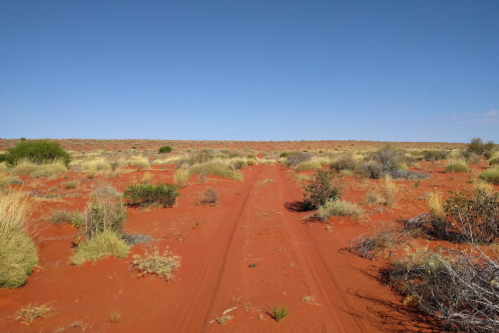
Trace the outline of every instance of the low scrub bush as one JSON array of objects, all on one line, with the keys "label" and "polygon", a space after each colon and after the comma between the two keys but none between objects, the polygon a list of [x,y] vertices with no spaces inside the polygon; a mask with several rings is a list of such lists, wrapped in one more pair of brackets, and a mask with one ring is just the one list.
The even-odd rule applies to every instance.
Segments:
[{"label": "low scrub bush", "polygon": [[291,307],[287,307],[286,304],[281,305],[277,304],[271,304],[271,309],[274,319],[278,322],[282,321],[286,317],[290,314]]},{"label": "low scrub bush", "polygon": [[454,332],[499,332],[499,304],[497,300],[497,274],[499,267],[497,262],[484,255],[481,251],[465,252],[458,250],[441,249],[433,250],[422,249],[409,254],[406,258],[392,263],[387,277],[389,284],[406,297],[404,303],[414,304],[423,313],[433,318],[441,331]]},{"label": "low scrub bush", "polygon": [[77,181],[69,181],[71,182],[67,182],[65,185],[66,189],[72,189],[77,188],[75,187],[79,184],[78,183]]},{"label": "low scrub bush", "polygon": [[59,225],[65,223],[72,223],[73,217],[73,213],[63,209],[64,210],[56,210],[52,211],[50,219],[53,224]]},{"label": "low scrub bush", "polygon": [[489,161],[489,164],[490,166],[499,165],[499,157],[495,158],[494,158]]},{"label": "low scrub bush", "polygon": [[342,170],[349,170],[354,171],[358,169],[359,165],[359,164],[355,159],[352,154],[348,154],[342,156],[337,160],[331,163],[331,168],[337,171],[338,172]]},{"label": "low scrub bush", "polygon": [[322,220],[326,220],[330,217],[334,215],[339,216],[346,216],[357,217],[363,213],[363,211],[357,204],[346,201],[328,199],[325,204],[318,207],[318,215]]},{"label": "low scrub bush", "polygon": [[480,174],[479,177],[481,179],[487,182],[492,184],[499,185],[499,167],[497,166],[495,166]]},{"label": "low scrub bush", "polygon": [[0,192],[0,287],[7,288],[18,288],[25,284],[27,278],[32,271],[34,266],[38,264],[38,259],[37,250],[33,241],[28,235],[26,231],[32,211],[32,206],[28,203],[25,193],[14,191]]},{"label": "low scrub bush", "polygon": [[445,150],[440,151],[432,150],[424,150],[423,152],[423,156],[424,160],[429,161],[434,161],[443,160],[447,158],[447,151]]},{"label": "low scrub bush", "polygon": [[150,254],[146,252],[144,257],[138,254],[134,255],[131,265],[131,270],[135,269],[139,269],[139,276],[143,276],[147,274],[151,274],[156,275],[168,281],[173,279],[174,275],[180,267],[181,260],[180,256],[172,255],[174,254],[166,249],[162,256],[157,250]]},{"label": "low scrub bush", "polygon": [[350,246],[351,252],[361,257],[367,258],[373,261],[375,257],[388,250],[399,247],[407,242],[407,236],[402,229],[401,231],[399,228],[383,225],[378,231],[368,236],[361,234],[350,242]]},{"label": "low scrub bush", "polygon": [[312,170],[316,170],[321,169],[321,164],[318,162],[312,161],[314,162],[303,162],[298,165],[296,169],[296,172],[308,171]]},{"label": "low scrub bush", "polygon": [[26,159],[38,164],[44,164],[53,162],[57,160],[67,167],[71,160],[70,155],[63,149],[59,143],[51,142],[43,140],[29,140],[20,142],[14,147],[9,149],[5,155],[6,162],[11,165],[16,165],[21,161]]},{"label": "low scrub bush", "polygon": [[232,163],[232,167],[233,165],[234,169],[239,170],[247,167],[248,165],[248,163],[246,161],[242,160],[236,160]]},{"label": "low scrub bush", "polygon": [[109,185],[105,185],[99,187],[90,194],[92,195],[99,199],[108,199],[119,198],[122,194],[115,189],[115,188]]},{"label": "low scrub bush", "polygon": [[124,193],[124,197],[130,200],[134,204],[140,203],[140,205],[159,204],[166,208],[167,207],[171,207],[175,204],[176,198],[181,194],[175,185],[170,184],[166,184],[160,183],[156,185],[144,184],[128,186]]},{"label": "low scrub bush", "polygon": [[91,261],[95,262],[109,256],[114,256],[118,258],[124,258],[128,255],[129,247],[117,233],[110,230],[105,230],[98,233],[93,237],[78,247],[75,254],[71,259],[72,263],[78,266],[82,265],[84,262]]},{"label": "low scrub bush", "polygon": [[218,192],[215,190],[217,189],[209,188],[204,192],[199,193],[199,199],[198,204],[209,205],[216,205],[218,202]]},{"label": "low scrub bush", "polygon": [[301,163],[309,161],[313,156],[313,154],[312,153],[298,152],[293,152],[288,154],[286,158],[286,166],[289,167],[298,165]]},{"label": "low scrub bush", "polygon": [[246,162],[248,166],[249,165],[258,165],[258,161],[255,159],[251,158],[247,158]]},{"label": "low scrub bush", "polygon": [[172,147],[168,146],[164,146],[164,147],[159,148],[159,153],[161,154],[165,153],[169,153],[172,152]]},{"label": "low scrub bush", "polygon": [[304,193],[304,208],[309,209],[316,209],[320,206],[324,205],[328,200],[339,200],[342,194],[340,188],[336,186],[332,186],[331,182],[334,175],[329,171],[321,170],[317,170],[313,177],[304,184],[303,183]]},{"label": "low scrub bush", "polygon": [[483,141],[481,138],[473,138],[470,143],[467,147],[467,151],[481,156],[487,153],[490,154],[495,150],[497,149],[496,146],[493,141],[489,141],[485,143]]},{"label": "low scrub bush", "polygon": [[234,180],[243,180],[243,174],[236,171],[232,169],[226,163],[215,161],[203,164],[198,164],[194,165],[189,168],[189,174],[195,174],[214,175]]}]

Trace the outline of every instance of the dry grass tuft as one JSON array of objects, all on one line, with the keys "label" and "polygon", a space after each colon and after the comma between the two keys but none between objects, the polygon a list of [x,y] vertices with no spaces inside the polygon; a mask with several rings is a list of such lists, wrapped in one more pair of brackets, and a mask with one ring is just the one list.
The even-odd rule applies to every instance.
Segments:
[{"label": "dry grass tuft", "polygon": [[336,200],[329,199],[331,200],[327,200],[325,204],[318,207],[318,213],[319,217],[323,220],[327,220],[329,217],[334,215],[339,216],[346,216],[357,217],[363,213],[363,211],[357,204],[346,201]]},{"label": "dry grass tuft", "polygon": [[174,173],[174,185],[181,189],[185,187],[190,177],[190,174],[187,168],[187,165],[184,165]]},{"label": "dry grass tuft", "polygon": [[152,274],[157,275],[163,278],[167,281],[173,279],[175,273],[180,266],[181,257],[173,255],[171,251],[167,248],[162,256],[157,249],[152,255],[146,252],[144,258],[140,255],[137,254],[133,256],[133,260],[130,266],[130,270],[137,269],[139,270],[139,276],[143,276],[147,274]]},{"label": "dry grass tuft", "polygon": [[95,262],[108,256],[114,256],[120,258],[124,258],[128,255],[129,247],[116,233],[110,230],[106,230],[99,233],[79,246],[75,254],[71,259],[72,264],[79,266],[88,261],[92,261]]},{"label": "dry grass tuft", "polygon": [[397,200],[398,189],[397,185],[392,179],[389,175],[385,175],[385,177],[382,189],[382,193],[386,206],[390,206],[394,205]]},{"label": "dry grass tuft", "polygon": [[16,313],[15,318],[18,322],[28,325],[35,320],[39,318],[49,318],[55,316],[56,312],[51,303],[45,303],[45,304],[38,306],[35,304],[31,304],[24,308],[22,308]]},{"label": "dry grass tuft", "polygon": [[50,163],[42,164],[37,164],[27,159],[22,159],[12,170],[12,175],[29,175],[34,178],[43,178],[67,172],[67,168],[62,161],[56,160]]},{"label": "dry grass tuft", "polygon": [[118,311],[114,311],[113,313],[112,311],[109,317],[109,319],[108,317],[110,323],[117,323],[121,317],[121,313]]},{"label": "dry grass tuft", "polygon": [[139,169],[146,169],[150,167],[150,164],[148,158],[140,156],[132,156],[128,163],[131,166],[133,166]]},{"label": "dry grass tuft", "polygon": [[442,202],[442,197],[440,193],[434,193],[429,197],[427,202],[428,206],[430,212],[434,217],[445,218],[445,214],[444,209]]},{"label": "dry grass tuft", "polygon": [[154,175],[152,173],[146,172],[145,172],[141,180],[141,184],[149,184],[152,179],[153,179]]}]

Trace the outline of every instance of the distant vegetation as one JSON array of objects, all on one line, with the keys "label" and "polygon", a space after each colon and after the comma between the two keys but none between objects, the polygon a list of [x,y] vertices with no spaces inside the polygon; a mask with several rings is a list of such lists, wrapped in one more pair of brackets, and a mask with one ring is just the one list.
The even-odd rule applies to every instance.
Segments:
[{"label": "distant vegetation", "polygon": [[22,161],[27,160],[37,164],[52,163],[56,161],[60,161],[67,167],[71,160],[71,156],[63,149],[59,143],[51,142],[43,140],[28,140],[19,142],[15,147],[8,149],[7,153],[2,158],[11,166],[15,165]]}]

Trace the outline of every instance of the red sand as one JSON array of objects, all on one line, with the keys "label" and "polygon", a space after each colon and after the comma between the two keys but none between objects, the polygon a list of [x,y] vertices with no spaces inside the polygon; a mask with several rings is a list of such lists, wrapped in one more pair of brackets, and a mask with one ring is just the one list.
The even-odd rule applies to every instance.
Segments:
[{"label": "red sand", "polygon": [[[373,262],[347,252],[350,240],[382,221],[393,223],[398,219],[412,217],[426,210],[426,202],[418,199],[430,191],[438,190],[442,193],[467,187],[470,175],[443,173],[443,163],[431,168],[430,163],[422,162],[426,170],[432,169],[432,179],[422,181],[417,189],[412,189],[410,181],[397,181],[402,191],[396,206],[370,216],[368,221],[353,221],[349,218],[331,217],[329,231],[327,225],[303,219],[309,212],[296,212],[294,204],[302,200],[301,186],[283,166],[257,165],[244,169],[244,182],[210,177],[201,185],[193,176],[174,208],[128,209],[130,215],[125,228],[127,232],[147,234],[156,240],[134,247],[126,260],[110,258],[76,267],[69,264],[69,258],[73,252],[74,228],[68,225],[54,226],[42,218],[54,208],[83,209],[93,187],[108,183],[121,190],[142,176],[143,170],[107,179],[102,176],[80,183],[75,190],[62,190],[68,194],[81,193],[83,197],[70,197],[59,200],[44,200],[39,202],[37,234],[40,263],[23,287],[16,290],[0,289],[0,332],[52,332],[65,327],[68,332],[340,332],[425,331],[425,325],[414,321],[396,295],[376,279],[378,269],[386,265],[388,259],[380,258]],[[128,271],[132,254],[158,249],[163,252],[167,247],[182,258],[180,270],[173,281],[167,282],[156,277],[138,277],[137,271]],[[39,304],[52,302],[58,313],[53,318],[35,320],[28,326],[17,322],[11,318],[19,308],[35,302]],[[360,202],[368,189],[379,182],[373,179],[359,182],[352,177],[345,177],[345,200]],[[81,179],[84,174],[68,173],[68,179],[42,180],[25,179],[31,186],[38,182],[37,190],[46,191],[74,179]],[[219,203],[216,207],[197,206],[198,193],[212,186],[219,192]],[[270,315],[270,303],[291,305],[291,314],[281,322],[276,322]],[[172,181],[172,167],[162,170],[155,166],[153,182]],[[227,315],[234,316],[223,326],[216,321],[225,311],[233,308]],[[121,317],[117,323],[110,323],[108,319],[113,311],[120,311]],[[79,321],[89,325],[69,329],[71,324]],[[316,299],[308,303],[301,300],[307,295]]]}]

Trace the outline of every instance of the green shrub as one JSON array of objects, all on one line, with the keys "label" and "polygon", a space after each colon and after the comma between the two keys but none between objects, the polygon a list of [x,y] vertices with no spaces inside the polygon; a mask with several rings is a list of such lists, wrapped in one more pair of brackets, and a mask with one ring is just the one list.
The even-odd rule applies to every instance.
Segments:
[{"label": "green shrub", "polygon": [[424,150],[423,152],[423,156],[424,160],[429,161],[436,161],[440,160],[448,158],[447,157],[447,151],[445,150],[441,151],[431,150]]},{"label": "green shrub", "polygon": [[0,163],[8,161],[7,160],[7,155],[5,154],[0,154]]},{"label": "green shrub", "polygon": [[331,169],[333,169],[339,172],[339,171],[344,170],[353,170],[351,171],[358,169],[359,166],[357,161],[355,160],[351,154],[347,154],[349,155],[344,155],[337,160],[332,163],[331,164]]},{"label": "green shrub", "polygon": [[240,154],[236,153],[232,153],[228,155],[228,158],[233,158],[240,157]]},{"label": "green shrub", "polygon": [[122,235],[122,229],[128,216],[121,197],[111,197],[113,198],[97,197],[93,195],[91,197],[91,201],[83,213],[76,212],[73,216],[73,224],[76,228],[76,243],[79,247],[83,243],[88,241],[104,231],[109,230],[118,235]]},{"label": "green shrub", "polygon": [[484,180],[490,183],[497,185],[499,185],[499,168],[495,167],[484,172],[479,175],[479,178]]},{"label": "green shrub", "polygon": [[165,146],[160,148],[159,149],[159,153],[170,153],[172,150],[173,149],[169,146]]},{"label": "green shrub", "polygon": [[287,152],[282,152],[279,157],[282,158],[288,158],[286,157],[290,154]]},{"label": "green shrub", "polygon": [[342,194],[340,188],[335,186],[332,186],[331,182],[333,175],[330,171],[322,170],[317,170],[313,177],[303,185],[304,191],[304,208],[309,209],[315,209],[324,204],[330,199],[335,200],[339,200]]},{"label": "green shrub", "polygon": [[478,155],[483,155],[486,153],[490,154],[490,153],[496,149],[496,146],[493,141],[489,141],[485,144],[481,138],[473,138],[467,148],[467,151]]},{"label": "green shrub", "polygon": [[232,169],[226,164],[222,162],[209,162],[211,163],[198,164],[191,166],[188,170],[190,174],[214,175],[234,180],[243,180],[243,174]]},{"label": "green shrub", "polygon": [[116,233],[111,230],[105,230],[78,247],[75,254],[71,259],[72,263],[78,266],[87,261],[91,261],[95,262],[108,256],[114,256],[120,258],[124,258],[128,255],[129,247],[122,238],[119,237]]},{"label": "green shrub", "polygon": [[246,158],[248,159],[252,159],[256,160],[256,156],[252,155],[247,155]]},{"label": "green shrub", "polygon": [[233,162],[233,165],[236,170],[239,170],[247,167],[248,165],[246,161],[242,160],[235,160],[237,161]]},{"label": "green shrub", "polygon": [[446,166],[445,171],[446,173],[450,173],[459,172],[465,173],[469,172],[469,170],[466,165],[465,165],[461,163],[454,163]]},{"label": "green shrub", "polygon": [[124,197],[128,198],[132,203],[139,203],[142,205],[146,205],[155,203],[163,205],[165,207],[172,207],[176,201],[176,197],[180,195],[179,191],[175,185],[160,183],[156,185],[147,184],[133,185],[128,187],[124,192]]},{"label": "green shrub", "polygon": [[296,172],[300,172],[310,170],[316,170],[321,169],[321,164],[318,162],[303,162],[299,164],[296,169]]},{"label": "green shrub", "polygon": [[490,166],[499,165],[499,157],[492,159],[489,161],[489,164]]},{"label": "green shrub", "polygon": [[18,143],[15,147],[8,149],[5,158],[9,165],[16,165],[20,160],[28,159],[38,164],[49,163],[59,159],[67,167],[72,159],[69,154],[63,149],[59,143],[52,142],[41,140],[29,140]]},{"label": "green shrub", "polygon": [[274,304],[276,305],[271,304],[271,308],[274,319],[278,322],[282,321],[283,319],[289,315],[291,308],[292,307],[288,307],[284,304],[285,305]]},{"label": "green shrub", "polygon": [[302,152],[292,152],[287,155],[287,159],[286,164],[287,167],[299,165],[300,163],[308,161],[312,158],[313,154],[312,153]]}]

